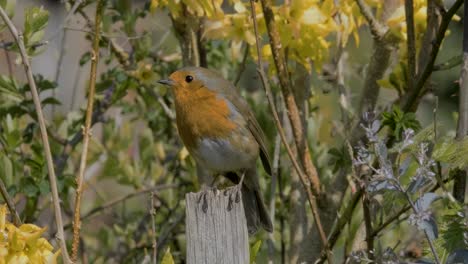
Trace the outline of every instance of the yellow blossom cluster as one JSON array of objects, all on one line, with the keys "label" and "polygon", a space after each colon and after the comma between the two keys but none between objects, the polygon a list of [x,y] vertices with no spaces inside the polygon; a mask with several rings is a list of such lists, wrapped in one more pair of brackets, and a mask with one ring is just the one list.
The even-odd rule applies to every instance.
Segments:
[{"label": "yellow blossom cluster", "polygon": [[[330,41],[340,33],[340,45],[345,45],[350,35],[354,36],[356,41],[359,41],[357,30],[364,21],[360,15],[359,10],[354,0],[344,0],[340,1],[328,0],[293,0],[279,5],[273,6],[273,10],[280,35],[282,47],[288,49],[289,58],[297,61],[310,70],[312,64],[319,68],[329,55],[330,47]],[[232,49],[239,49],[240,43],[245,42],[249,45],[255,45],[255,38],[249,1],[233,0],[227,1],[232,7],[223,9],[232,11],[225,13],[221,7],[223,0],[153,0],[151,4],[151,10],[161,7],[167,7],[174,18],[181,17],[181,3],[185,4],[188,12],[193,15],[203,17],[204,25],[203,37],[209,39],[223,39],[232,40]],[[260,2],[256,2],[255,7],[261,37],[267,33]],[[267,59],[272,60],[269,45],[264,45],[262,49],[263,56]],[[373,7],[380,5],[380,0],[366,0],[367,4]],[[252,55],[256,56],[255,49],[251,49]]]},{"label": "yellow blossom cluster", "polygon": [[[405,12],[404,1],[400,1],[400,3],[398,7],[387,20],[386,23],[389,28],[393,34],[406,41],[406,35],[407,31],[406,22]],[[427,11],[427,1],[423,0],[415,0],[413,3],[414,12],[414,16],[415,32],[417,36],[423,33],[426,27]]]},{"label": "yellow blossom cluster", "polygon": [[32,224],[22,224],[21,226],[17,227],[5,219],[8,212],[6,205],[0,205],[0,264],[7,264],[11,263],[18,264],[26,264],[30,263],[45,264],[53,264],[57,262],[60,251],[53,253],[53,247],[46,239],[41,237],[47,228],[41,228]]},{"label": "yellow blossom cluster", "polygon": [[[386,88],[395,89],[401,94],[406,88],[407,79],[406,81],[407,63],[407,28],[404,3],[404,0],[400,0],[396,9],[393,11],[385,22],[391,34],[400,40],[398,49],[399,63],[395,65],[392,72],[388,76],[383,79],[379,80],[379,85]],[[414,12],[415,41],[416,47],[416,54],[418,55],[421,49],[422,40],[427,26],[427,1],[423,0],[414,0],[413,4]],[[456,15],[452,18],[456,21],[461,19]]]}]

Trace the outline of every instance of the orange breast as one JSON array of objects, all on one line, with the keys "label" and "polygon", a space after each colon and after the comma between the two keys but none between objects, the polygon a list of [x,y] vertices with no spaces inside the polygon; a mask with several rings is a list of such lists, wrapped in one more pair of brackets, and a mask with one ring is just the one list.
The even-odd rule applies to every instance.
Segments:
[{"label": "orange breast", "polygon": [[229,119],[230,110],[225,100],[217,97],[215,93],[204,87],[192,91],[182,88],[174,90],[177,121],[177,125],[180,136],[183,142],[189,150],[197,147],[196,145],[199,138],[222,138],[226,137],[236,128],[236,124]]}]

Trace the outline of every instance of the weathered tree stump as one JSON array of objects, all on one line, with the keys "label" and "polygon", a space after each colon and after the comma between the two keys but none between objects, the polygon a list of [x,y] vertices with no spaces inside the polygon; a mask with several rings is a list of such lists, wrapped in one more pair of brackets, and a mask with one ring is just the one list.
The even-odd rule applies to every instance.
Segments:
[{"label": "weathered tree stump", "polygon": [[[231,189],[227,191],[224,190],[193,193],[186,194],[186,224],[187,254],[186,258],[188,264],[204,264],[208,263],[225,264],[240,264],[249,263],[249,246],[248,233],[242,198],[240,192],[236,193]],[[227,195],[232,192],[231,196]]]}]

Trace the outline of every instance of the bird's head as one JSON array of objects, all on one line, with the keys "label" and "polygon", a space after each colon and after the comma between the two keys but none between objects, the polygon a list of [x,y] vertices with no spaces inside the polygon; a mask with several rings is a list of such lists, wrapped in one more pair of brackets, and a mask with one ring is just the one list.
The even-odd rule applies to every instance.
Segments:
[{"label": "bird's head", "polygon": [[175,93],[182,92],[187,92],[189,93],[197,91],[199,89],[204,88],[216,93],[223,93],[230,88],[230,83],[224,79],[221,75],[213,71],[200,67],[186,67],[172,73],[167,79],[159,80],[158,83],[169,86],[173,89]]}]

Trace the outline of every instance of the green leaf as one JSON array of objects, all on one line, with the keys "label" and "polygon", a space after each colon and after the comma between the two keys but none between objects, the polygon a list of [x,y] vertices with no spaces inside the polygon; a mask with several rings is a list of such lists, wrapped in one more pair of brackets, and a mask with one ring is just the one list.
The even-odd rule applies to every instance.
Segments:
[{"label": "green leaf", "polygon": [[252,246],[250,250],[250,262],[251,264],[256,263],[255,261],[258,253],[261,246],[262,242],[261,240],[257,240]]},{"label": "green leaf", "polygon": [[42,100],[42,105],[48,105],[46,104],[53,105],[61,105],[61,102],[57,99],[53,97],[49,97]]},{"label": "green leaf", "polygon": [[40,42],[42,39],[44,34],[43,30],[44,30],[47,24],[49,16],[49,13],[41,7],[41,8],[37,7],[33,7],[27,10],[26,10],[24,26],[24,36],[25,46],[29,47],[36,43]]},{"label": "green leaf", "polygon": [[175,263],[172,255],[170,251],[170,247],[169,249],[168,247],[165,253],[161,262],[161,264],[173,264]]},{"label": "green leaf", "polygon": [[39,188],[31,177],[26,177],[21,179],[21,186],[24,194],[28,197],[36,197],[39,193]]},{"label": "green leaf", "polygon": [[389,127],[392,132],[393,136],[399,141],[402,133],[407,129],[412,129],[417,132],[422,128],[414,113],[404,113],[398,106],[394,105],[391,112],[386,112],[382,113],[383,126]]},{"label": "green leaf", "polygon": [[91,57],[91,53],[89,52],[84,53],[81,57],[79,62],[80,66],[81,66],[85,65],[89,60],[90,62]]},{"label": "green leaf", "polygon": [[435,160],[449,164],[451,168],[456,167],[464,167],[468,165],[468,137],[466,137],[462,140],[458,140],[451,138],[447,138],[441,142],[437,143],[434,148],[432,156]]},{"label": "green leaf", "polygon": [[7,186],[11,185],[13,182],[13,173],[14,175],[13,165],[10,159],[5,155],[3,155],[0,160],[0,178],[2,178]]},{"label": "green leaf", "polygon": [[40,194],[44,195],[49,193],[50,192],[50,188],[49,184],[47,180],[43,180],[39,183],[38,187],[39,187]]},{"label": "green leaf", "polygon": [[48,11],[45,10],[41,7],[32,7],[26,11],[25,20],[25,34],[28,33],[34,33],[45,28],[47,24],[49,16]]},{"label": "green leaf", "polygon": [[[0,5],[5,11],[8,17],[11,18],[13,17],[16,3],[16,0],[0,0]],[[4,27],[3,21],[4,20],[0,20],[0,31],[2,28],[3,25]]]}]

